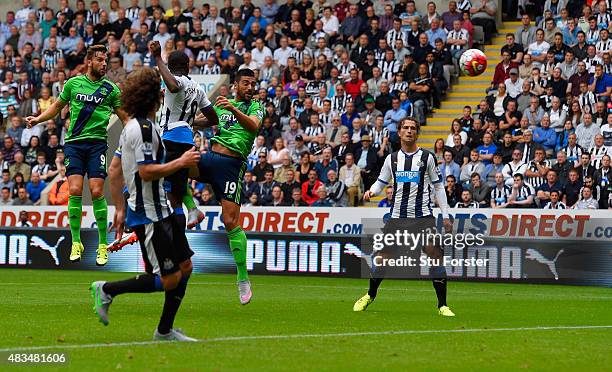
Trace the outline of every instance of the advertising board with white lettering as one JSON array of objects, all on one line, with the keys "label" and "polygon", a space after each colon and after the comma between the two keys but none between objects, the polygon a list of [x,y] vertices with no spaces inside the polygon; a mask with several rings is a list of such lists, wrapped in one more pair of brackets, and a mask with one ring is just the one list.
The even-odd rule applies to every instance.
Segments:
[{"label": "advertising board with white lettering", "polygon": [[[447,276],[456,280],[468,280],[508,282],[575,284],[612,286],[612,258],[609,241],[549,240],[526,240],[486,239],[483,245],[448,252]],[[367,261],[370,254],[362,250],[358,236],[318,234],[248,233],[247,266],[249,271],[255,274],[307,275],[357,278],[362,276],[362,262]],[[55,269],[72,269],[127,272],[143,272],[144,267],[138,243],[125,247],[120,251],[110,255],[109,263],[102,268],[95,265],[95,248],[97,241],[97,230],[83,229],[82,240],[86,248],[83,260],[78,263],[71,263],[68,258],[70,250],[70,234],[68,229],[40,229],[0,228],[0,268]],[[188,232],[187,236],[191,247],[195,253],[192,258],[195,273],[235,273],[235,266],[224,232]],[[486,260],[486,265],[464,266],[451,264],[456,259],[469,260]],[[416,278],[428,278],[428,272],[423,269]]]}]

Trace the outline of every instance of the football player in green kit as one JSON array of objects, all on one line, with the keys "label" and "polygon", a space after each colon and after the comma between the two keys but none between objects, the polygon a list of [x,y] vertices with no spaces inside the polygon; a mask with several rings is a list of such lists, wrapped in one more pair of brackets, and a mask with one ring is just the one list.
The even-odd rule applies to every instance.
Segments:
[{"label": "football player in green kit", "polygon": [[241,304],[245,305],[250,302],[252,295],[251,285],[248,276],[246,265],[246,252],[247,238],[239,224],[242,180],[247,166],[246,159],[259,130],[265,111],[263,106],[259,101],[252,99],[255,93],[256,81],[254,73],[251,69],[241,69],[235,75],[236,99],[228,99],[222,96],[218,97],[214,105],[215,110],[219,119],[218,131],[210,141],[212,145],[212,151],[202,154],[197,168],[190,169],[190,176],[201,182],[211,184],[214,192],[221,200],[222,216],[229,241],[230,248],[236,263],[239,294]]}]

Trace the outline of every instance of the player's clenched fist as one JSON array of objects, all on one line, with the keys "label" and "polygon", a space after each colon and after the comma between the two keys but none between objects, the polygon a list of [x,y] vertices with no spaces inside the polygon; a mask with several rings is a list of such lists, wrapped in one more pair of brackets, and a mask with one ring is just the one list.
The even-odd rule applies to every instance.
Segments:
[{"label": "player's clenched fist", "polygon": [[220,107],[220,108],[232,111],[234,108],[234,107],[227,98],[223,96],[218,96],[215,103],[215,106]]},{"label": "player's clenched fist", "polygon": [[154,41],[150,44],[149,48],[152,55],[156,58],[160,57],[161,55],[161,46],[159,42],[160,41]]},{"label": "player's clenched fist", "polygon": [[26,118],[26,124],[27,128],[31,128],[33,126],[38,124],[37,117],[33,116],[29,116],[27,117]]},{"label": "player's clenched fist", "polygon": [[198,163],[200,159],[200,152],[196,151],[195,147],[192,147],[189,151],[185,152],[180,158],[183,164],[183,168],[186,168],[195,167]]}]

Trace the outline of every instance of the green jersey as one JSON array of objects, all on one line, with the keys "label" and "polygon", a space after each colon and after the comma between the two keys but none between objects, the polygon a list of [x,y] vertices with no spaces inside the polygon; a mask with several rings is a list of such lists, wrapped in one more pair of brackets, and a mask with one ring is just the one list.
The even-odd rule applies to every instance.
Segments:
[{"label": "green jersey", "polygon": [[59,97],[63,102],[69,102],[70,106],[70,124],[65,139],[66,143],[81,140],[107,140],[107,128],[111,115],[115,109],[120,108],[120,90],[115,84],[106,78],[103,78],[97,81],[91,81],[86,75],[82,75],[71,78],[67,81]]},{"label": "green jersey", "polygon": [[[217,134],[211,139],[211,143],[218,143],[229,149],[238,153],[245,159],[246,159],[252,148],[253,143],[257,135],[258,131],[251,132],[241,126],[231,111],[214,106],[214,108],[219,118],[219,129]],[[251,100],[250,103],[244,102],[239,102],[230,98],[229,102],[243,113],[249,116],[256,116],[261,121],[264,115],[264,109],[262,104],[256,100]]]}]

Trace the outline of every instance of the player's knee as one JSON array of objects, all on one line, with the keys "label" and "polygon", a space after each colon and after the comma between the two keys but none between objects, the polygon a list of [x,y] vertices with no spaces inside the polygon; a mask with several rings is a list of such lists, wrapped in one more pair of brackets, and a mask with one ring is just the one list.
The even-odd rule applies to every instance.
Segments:
[{"label": "player's knee", "polygon": [[192,261],[189,259],[180,263],[180,270],[182,274],[183,277],[187,277],[191,275],[193,268]]},{"label": "player's knee", "polygon": [[182,277],[181,271],[180,270],[178,271],[161,277],[161,281],[164,289],[164,291],[169,291],[175,289],[178,285]]},{"label": "player's knee", "polygon": [[225,227],[227,231],[233,230],[234,228],[238,226],[238,218],[235,216],[231,214],[225,214],[222,216]]},{"label": "player's knee", "polygon": [[72,183],[70,184],[69,185],[69,194],[72,196],[82,196],[82,184],[76,184]]}]

